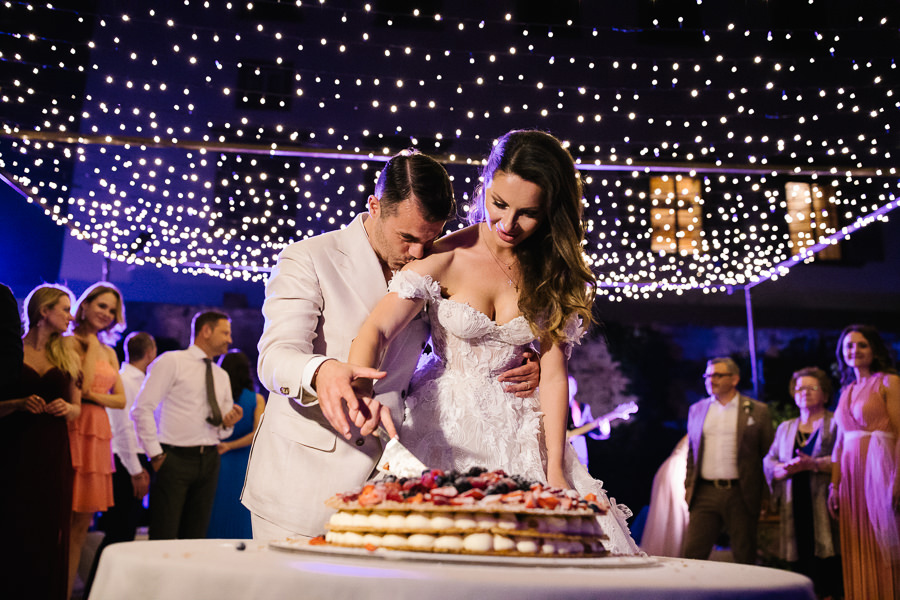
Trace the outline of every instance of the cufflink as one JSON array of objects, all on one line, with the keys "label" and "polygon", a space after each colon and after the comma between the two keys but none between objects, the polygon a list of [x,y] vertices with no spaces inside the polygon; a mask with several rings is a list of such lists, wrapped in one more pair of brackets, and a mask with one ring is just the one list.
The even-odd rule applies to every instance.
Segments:
[{"label": "cufflink", "polygon": [[290,391],[291,390],[287,387],[281,387],[279,391],[280,391],[281,394],[286,396],[289,395]]}]

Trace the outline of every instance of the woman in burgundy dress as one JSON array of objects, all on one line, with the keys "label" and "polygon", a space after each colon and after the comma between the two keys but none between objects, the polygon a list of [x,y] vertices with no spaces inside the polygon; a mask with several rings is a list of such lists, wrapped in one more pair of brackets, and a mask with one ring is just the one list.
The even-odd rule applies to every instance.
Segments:
[{"label": "woman in burgundy dress", "polygon": [[0,499],[0,537],[11,551],[0,565],[0,579],[6,597],[66,599],[67,595],[67,572],[73,473],[67,431],[67,422],[79,417],[81,393],[77,383],[81,364],[70,343],[62,336],[70,322],[71,292],[60,286],[42,285],[32,291],[26,301],[27,332],[24,338],[24,361],[18,397],[3,402],[0,421],[0,472],[4,484]]}]

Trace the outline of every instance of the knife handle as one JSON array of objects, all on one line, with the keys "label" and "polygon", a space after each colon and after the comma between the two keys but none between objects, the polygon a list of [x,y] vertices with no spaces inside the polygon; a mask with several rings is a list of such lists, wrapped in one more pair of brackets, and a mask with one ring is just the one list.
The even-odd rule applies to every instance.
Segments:
[{"label": "knife handle", "polygon": [[379,424],[374,432],[373,432],[382,442],[386,443],[392,439],[388,432],[386,430],[383,425]]}]

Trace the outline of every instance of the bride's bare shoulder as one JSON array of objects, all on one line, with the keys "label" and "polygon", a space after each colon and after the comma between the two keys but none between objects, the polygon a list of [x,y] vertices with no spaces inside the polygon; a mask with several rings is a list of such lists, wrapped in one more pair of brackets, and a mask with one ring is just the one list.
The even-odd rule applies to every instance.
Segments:
[{"label": "bride's bare shoulder", "polygon": [[477,235],[478,229],[476,225],[471,225],[448,234],[437,240],[433,247],[432,254],[447,252],[451,252],[458,249],[471,247],[478,239]]},{"label": "bride's bare shoulder", "polygon": [[424,275],[429,275],[438,280],[452,264],[457,255],[458,251],[471,247],[477,240],[477,227],[469,226],[446,235],[435,242],[430,252],[426,257],[411,262],[403,269],[409,269]]}]

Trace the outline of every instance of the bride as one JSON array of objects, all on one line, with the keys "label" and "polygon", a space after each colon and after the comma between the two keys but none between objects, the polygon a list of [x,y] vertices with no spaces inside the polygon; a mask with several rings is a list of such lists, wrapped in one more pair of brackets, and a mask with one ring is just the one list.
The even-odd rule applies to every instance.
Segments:
[{"label": "bride", "polygon": [[[500,470],[606,498],[600,483],[591,477],[566,439],[568,400],[567,361],[590,322],[596,280],[582,257],[582,186],[572,158],[555,137],[539,131],[517,129],[498,139],[483,171],[483,183],[469,217],[472,224],[437,241],[430,256],[410,263],[394,275],[384,299],[375,307],[351,347],[348,363],[375,368],[393,337],[425,307],[430,318],[435,358],[413,376],[399,439],[430,468],[464,471],[473,465]],[[539,345],[541,366],[538,398],[519,398],[505,391],[495,377],[512,366],[535,343]],[[631,553],[636,550],[624,524],[625,514],[613,504],[605,527],[617,552]],[[359,379],[354,382],[359,397],[371,397],[371,380]]]}]

